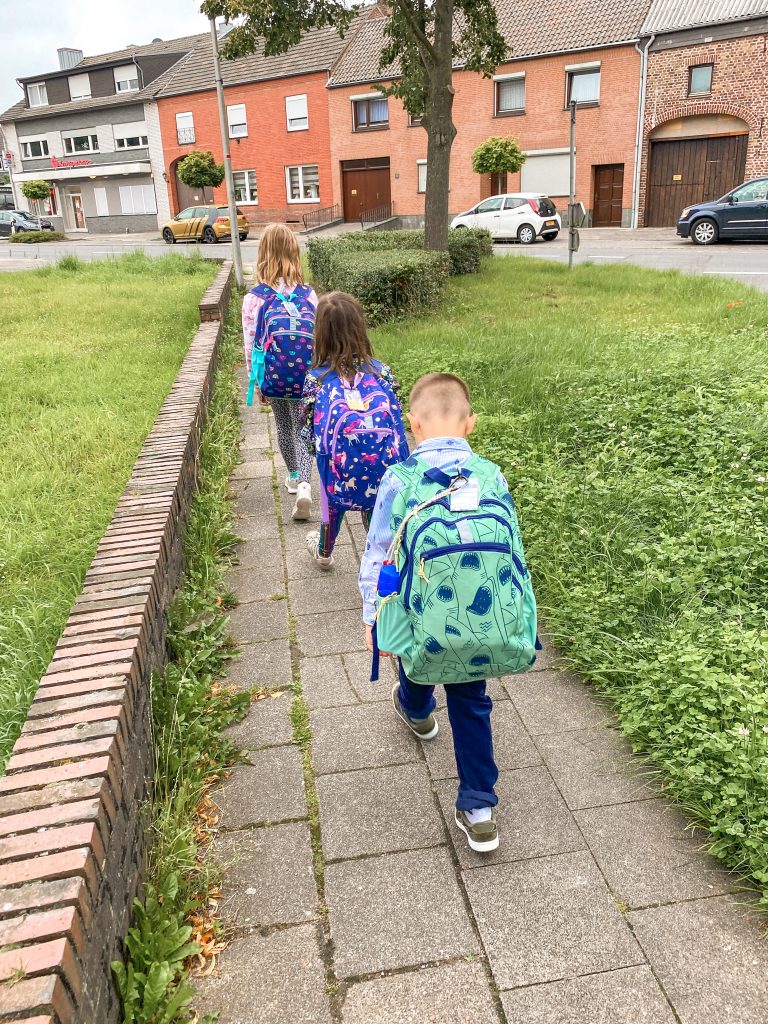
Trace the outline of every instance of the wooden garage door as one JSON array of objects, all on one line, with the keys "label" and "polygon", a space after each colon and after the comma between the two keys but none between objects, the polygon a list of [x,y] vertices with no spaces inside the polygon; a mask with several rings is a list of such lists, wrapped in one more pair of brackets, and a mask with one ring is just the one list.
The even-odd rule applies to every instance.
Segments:
[{"label": "wooden garage door", "polygon": [[715,200],[744,180],[748,134],[701,138],[651,142],[650,168],[645,222],[647,226],[668,226],[675,225],[683,208],[697,202]]},{"label": "wooden garage door", "polygon": [[358,220],[363,213],[391,201],[390,170],[389,158],[374,159],[342,162],[344,210],[344,219],[348,222]]}]

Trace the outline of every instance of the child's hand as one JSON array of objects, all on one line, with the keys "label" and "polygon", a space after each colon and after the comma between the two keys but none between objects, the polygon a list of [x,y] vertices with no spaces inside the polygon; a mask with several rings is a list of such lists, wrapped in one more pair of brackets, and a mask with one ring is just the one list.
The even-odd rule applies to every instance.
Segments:
[{"label": "child's hand", "polygon": [[[373,654],[373,626],[366,624],[366,645],[369,652]],[[391,653],[379,650],[379,654],[383,657],[392,657]]]}]

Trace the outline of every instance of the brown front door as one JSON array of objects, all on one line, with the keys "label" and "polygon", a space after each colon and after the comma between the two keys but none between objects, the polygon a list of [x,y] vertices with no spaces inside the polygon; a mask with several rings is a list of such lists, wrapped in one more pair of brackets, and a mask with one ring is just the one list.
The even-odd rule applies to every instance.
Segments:
[{"label": "brown front door", "polygon": [[651,142],[645,222],[646,226],[669,226],[676,225],[682,209],[694,203],[716,200],[744,180],[748,134],[694,139],[670,140]]},{"label": "brown front door", "polygon": [[389,158],[376,159],[342,162],[344,209],[344,219],[348,222],[359,220],[361,214],[391,202],[390,173]]},{"label": "brown front door", "polygon": [[623,187],[624,179],[624,164],[618,164],[594,166],[594,195],[592,217],[592,227],[620,227],[622,222]]}]

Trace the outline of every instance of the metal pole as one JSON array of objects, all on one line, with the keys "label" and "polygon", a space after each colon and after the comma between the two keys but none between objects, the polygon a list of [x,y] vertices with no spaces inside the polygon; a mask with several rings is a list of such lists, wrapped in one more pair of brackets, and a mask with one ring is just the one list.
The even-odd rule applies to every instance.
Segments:
[{"label": "metal pole", "polygon": [[218,47],[218,41],[215,18],[210,18],[210,24],[212,47],[222,145],[224,158],[225,179],[229,211],[230,229],[235,276],[238,288],[244,288],[244,278],[236,206],[235,202],[228,129]]},{"label": "metal pole", "polygon": [[569,257],[568,261],[569,271],[573,266],[573,255],[578,247],[578,232],[574,223],[575,209],[575,185],[576,173],[575,150],[576,101],[572,100],[570,104],[570,175],[569,198]]}]

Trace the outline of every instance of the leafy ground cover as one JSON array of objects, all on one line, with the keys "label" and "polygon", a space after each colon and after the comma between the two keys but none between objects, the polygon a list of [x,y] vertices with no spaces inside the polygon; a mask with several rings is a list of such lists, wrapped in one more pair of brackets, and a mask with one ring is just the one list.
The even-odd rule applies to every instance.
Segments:
[{"label": "leafy ground cover", "polygon": [[197,302],[214,275],[212,264],[175,255],[154,261],[137,252],[113,261],[84,264],[68,256],[58,266],[27,273],[3,274],[0,343],[0,718],[0,769],[4,763],[22,724],[37,681],[45,669],[71,605],[145,437],[175,377],[198,322]]},{"label": "leafy ground cover", "polygon": [[558,265],[515,257],[493,260],[481,276],[450,282],[444,316],[380,329],[374,334],[376,353],[393,365],[406,388],[424,371],[451,370],[468,380],[480,421],[475,447],[503,467],[517,502],[539,602],[548,629],[578,670],[612,701],[635,748],[652,754],[669,790],[710,833],[712,852],[758,884],[768,908],[768,348],[768,297],[735,283],[620,267],[579,266],[571,275]]}]

